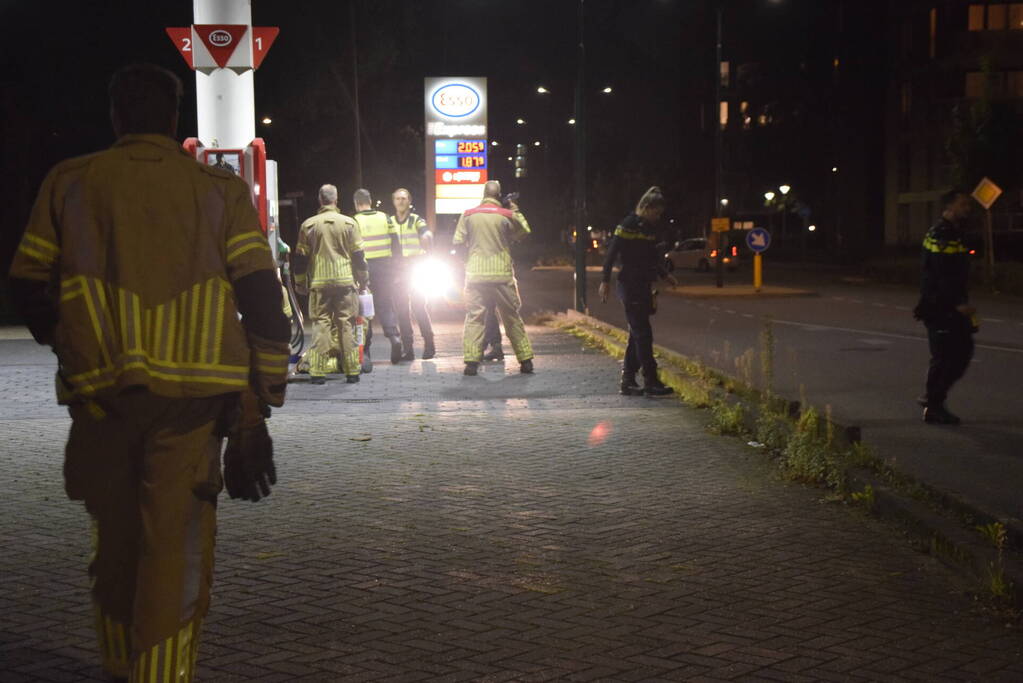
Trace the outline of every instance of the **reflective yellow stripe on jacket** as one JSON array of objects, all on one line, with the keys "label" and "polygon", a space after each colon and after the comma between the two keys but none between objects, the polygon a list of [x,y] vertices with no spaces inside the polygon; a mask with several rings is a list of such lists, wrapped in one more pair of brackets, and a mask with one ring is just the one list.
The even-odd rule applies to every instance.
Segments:
[{"label": "reflective yellow stripe on jacket", "polygon": [[390,216],[388,220],[393,232],[398,233],[403,257],[410,257],[425,254],[425,250],[422,246],[419,231],[426,228],[426,223],[421,217],[414,213],[410,213],[403,222],[399,222],[396,216]]},{"label": "reflective yellow stripe on jacket", "polygon": [[[89,328],[61,326],[59,336],[74,339],[76,361],[73,366],[93,368],[63,377],[77,395],[86,397],[95,395],[125,379],[125,383],[139,383],[137,378],[144,377],[163,383],[200,383],[220,388],[226,393],[248,387],[250,365],[244,352],[229,362],[222,358],[225,327],[239,325],[234,313],[232,288],[226,280],[218,277],[194,285],[169,301],[155,305],[145,303],[137,294],[108,284],[99,279],[82,275],[65,279],[61,284],[60,307],[63,321],[88,321]],[[62,400],[70,398],[65,390]]]},{"label": "reflective yellow stripe on jacket", "polygon": [[966,245],[958,240],[949,241],[943,243],[928,235],[924,238],[923,245],[924,250],[934,253],[941,254],[965,254],[969,251]]},{"label": "reflective yellow stripe on jacket", "polygon": [[391,235],[396,233],[396,229],[391,226],[385,214],[379,211],[369,211],[357,212],[354,217],[359,225],[362,237],[364,255],[367,260],[392,256],[392,242]]}]

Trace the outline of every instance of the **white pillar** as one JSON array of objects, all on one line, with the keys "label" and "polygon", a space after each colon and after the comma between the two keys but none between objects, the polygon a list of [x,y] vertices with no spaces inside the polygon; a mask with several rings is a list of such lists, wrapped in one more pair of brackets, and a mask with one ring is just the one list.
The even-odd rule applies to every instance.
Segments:
[{"label": "white pillar", "polygon": [[[245,148],[255,137],[254,84],[254,72],[251,68],[239,74],[229,68],[216,68],[208,75],[196,70],[195,74],[196,80],[198,137],[203,146],[222,148]],[[193,0],[194,24],[242,24],[249,27],[242,40],[251,40],[251,0]]]}]

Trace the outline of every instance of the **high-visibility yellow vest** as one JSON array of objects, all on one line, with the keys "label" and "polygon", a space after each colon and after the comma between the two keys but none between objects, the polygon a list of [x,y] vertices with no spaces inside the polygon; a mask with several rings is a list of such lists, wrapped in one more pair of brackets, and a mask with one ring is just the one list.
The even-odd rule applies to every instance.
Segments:
[{"label": "high-visibility yellow vest", "polygon": [[390,216],[388,220],[391,227],[399,236],[403,257],[411,257],[425,254],[426,252],[421,243],[420,234],[428,229],[426,221],[415,213],[409,213],[404,221],[399,221],[397,216]]},{"label": "high-visibility yellow vest", "polygon": [[354,217],[359,226],[362,237],[364,256],[368,260],[393,256],[392,245],[392,237],[396,232],[389,223],[386,216],[383,212],[372,210],[357,212]]}]

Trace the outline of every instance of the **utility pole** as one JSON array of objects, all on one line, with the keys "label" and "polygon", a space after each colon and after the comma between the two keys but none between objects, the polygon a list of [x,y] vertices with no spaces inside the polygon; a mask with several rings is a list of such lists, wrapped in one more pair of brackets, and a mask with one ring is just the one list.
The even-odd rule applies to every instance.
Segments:
[{"label": "utility pole", "polygon": [[363,187],[361,143],[361,120],[359,98],[358,56],[356,39],[357,35],[356,26],[357,15],[356,6],[357,0],[349,0],[350,18],[350,39],[352,59],[354,113],[355,127],[355,137],[354,143],[356,175],[356,184],[359,189]]},{"label": "utility pole", "polygon": [[[723,196],[723,136],[721,110],[722,53],[723,11],[721,0],[719,0],[716,9],[716,46],[715,101],[712,109],[714,113],[715,135],[715,217],[722,218],[723,206],[722,202]],[[715,265],[716,279],[716,287],[723,288],[724,254],[724,234],[718,231],[715,236],[717,247],[717,253]]]},{"label": "utility pole", "polygon": [[574,214],[575,230],[575,310],[584,314],[587,310],[586,247],[589,238],[586,229],[586,178],[585,155],[585,23],[585,0],[579,0],[578,11],[578,68],[575,89],[575,208]]}]

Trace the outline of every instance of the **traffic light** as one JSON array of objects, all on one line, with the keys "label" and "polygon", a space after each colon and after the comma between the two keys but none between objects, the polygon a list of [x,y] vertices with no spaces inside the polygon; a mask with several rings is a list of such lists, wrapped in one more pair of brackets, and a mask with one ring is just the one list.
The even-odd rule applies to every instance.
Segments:
[{"label": "traffic light", "polygon": [[516,155],[514,160],[515,170],[514,178],[523,178],[527,176],[527,155],[526,157],[527,147],[523,144],[516,144]]}]

